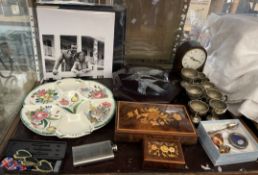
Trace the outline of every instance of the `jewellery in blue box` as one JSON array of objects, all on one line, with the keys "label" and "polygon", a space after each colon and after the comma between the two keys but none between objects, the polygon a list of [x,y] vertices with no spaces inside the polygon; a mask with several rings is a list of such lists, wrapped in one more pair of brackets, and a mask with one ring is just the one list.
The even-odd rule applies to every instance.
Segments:
[{"label": "jewellery in blue box", "polygon": [[246,137],[241,134],[237,133],[232,133],[228,136],[228,140],[231,145],[238,149],[245,149],[248,145],[248,141]]}]

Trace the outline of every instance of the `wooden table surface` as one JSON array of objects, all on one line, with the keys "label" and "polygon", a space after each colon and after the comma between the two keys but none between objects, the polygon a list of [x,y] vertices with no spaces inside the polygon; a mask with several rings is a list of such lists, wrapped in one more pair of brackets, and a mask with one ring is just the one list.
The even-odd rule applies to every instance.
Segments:
[{"label": "wooden table surface", "polygon": [[[90,135],[75,139],[62,139],[62,141],[66,141],[68,145],[66,155],[61,168],[61,174],[88,174],[110,173],[114,174],[119,173],[135,173],[140,174],[144,173],[157,174],[161,173],[168,174],[166,173],[173,174],[212,174],[216,173],[221,170],[223,174],[242,174],[246,173],[251,174],[258,174],[258,163],[256,162],[244,163],[218,167],[214,167],[199,143],[195,145],[183,145],[183,150],[187,167],[183,169],[158,169],[154,168],[150,169],[142,169],[142,158],[143,152],[141,143],[116,143],[118,146],[118,150],[115,154],[115,159],[109,161],[88,165],[77,167],[73,167],[72,152],[72,147],[84,144],[107,140],[114,140],[114,136],[115,116],[107,125],[100,129],[94,132]],[[45,137],[35,134],[28,129],[19,121],[13,132],[10,137],[14,139],[21,139],[44,140],[52,140],[56,141],[61,140],[55,137]],[[100,81],[105,84],[110,88],[112,83],[110,80]],[[206,165],[208,164],[211,169],[209,170],[205,170],[201,168],[201,165]]]}]

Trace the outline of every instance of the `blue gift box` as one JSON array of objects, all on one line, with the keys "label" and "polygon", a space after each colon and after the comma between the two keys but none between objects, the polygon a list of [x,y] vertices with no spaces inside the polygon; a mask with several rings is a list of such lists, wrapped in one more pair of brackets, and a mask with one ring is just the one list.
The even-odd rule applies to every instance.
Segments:
[{"label": "blue gift box", "polygon": [[[221,120],[205,121],[201,121],[199,125],[197,130],[198,138],[203,148],[210,159],[214,165],[215,166],[233,164],[241,163],[246,162],[256,161],[258,157],[258,146],[257,142],[254,137],[241,122],[240,120],[236,119],[232,119],[228,120]],[[231,129],[226,129],[220,132],[223,138],[223,141],[225,145],[230,146],[230,152],[228,153],[220,153],[218,148],[213,142],[211,138],[211,135],[207,132],[223,128],[224,127],[230,123],[238,123],[238,127]],[[232,133],[239,133],[245,137],[247,139],[248,143],[247,147],[243,149],[239,149],[230,144],[228,140],[228,135]]]}]

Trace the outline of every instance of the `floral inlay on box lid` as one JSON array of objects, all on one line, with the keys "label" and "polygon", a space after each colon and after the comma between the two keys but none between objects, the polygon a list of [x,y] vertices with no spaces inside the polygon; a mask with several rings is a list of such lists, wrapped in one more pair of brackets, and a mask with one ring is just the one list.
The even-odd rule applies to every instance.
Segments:
[{"label": "floral inlay on box lid", "polygon": [[176,161],[184,163],[184,158],[182,150],[181,145],[178,141],[174,141],[170,140],[170,141],[162,139],[148,138],[146,139],[145,137],[144,142],[144,160],[155,161],[153,162],[158,161]]},{"label": "floral inlay on box lid", "polygon": [[93,81],[85,81],[78,79],[74,79],[68,78],[51,83],[47,83],[37,87],[29,93],[24,102],[23,108],[21,112],[21,120],[29,129],[38,134],[46,136],[56,136],[62,138],[77,138],[91,133],[91,132],[104,126],[112,119],[115,108],[115,103],[112,92],[106,87],[100,83]]},{"label": "floral inlay on box lid", "polygon": [[151,142],[147,142],[148,146],[148,154],[161,158],[171,159],[178,158],[179,154],[178,147],[175,143],[168,143],[164,142],[150,141]]},{"label": "floral inlay on box lid", "polygon": [[180,132],[194,132],[193,127],[188,117],[185,107],[182,105],[157,104],[145,103],[123,102],[119,102],[118,110],[119,114],[118,127],[122,129],[149,130],[153,131]]}]

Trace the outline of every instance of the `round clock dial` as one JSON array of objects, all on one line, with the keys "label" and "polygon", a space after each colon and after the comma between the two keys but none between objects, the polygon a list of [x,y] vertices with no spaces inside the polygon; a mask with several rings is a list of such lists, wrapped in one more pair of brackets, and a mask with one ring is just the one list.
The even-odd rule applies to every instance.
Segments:
[{"label": "round clock dial", "polygon": [[181,75],[181,72],[182,68],[189,68],[197,70],[201,72],[202,72],[203,67],[204,67],[207,56],[207,52],[206,51],[199,42],[195,41],[185,41],[179,46],[178,47],[176,51],[175,58],[174,56],[173,68],[170,72],[169,76],[170,80],[175,75]]},{"label": "round clock dial", "polygon": [[195,49],[188,50],[185,54],[182,59],[182,65],[184,68],[188,68],[197,69],[201,67],[204,63],[206,59],[206,53],[203,49],[197,48],[193,48]]}]

